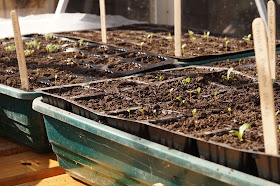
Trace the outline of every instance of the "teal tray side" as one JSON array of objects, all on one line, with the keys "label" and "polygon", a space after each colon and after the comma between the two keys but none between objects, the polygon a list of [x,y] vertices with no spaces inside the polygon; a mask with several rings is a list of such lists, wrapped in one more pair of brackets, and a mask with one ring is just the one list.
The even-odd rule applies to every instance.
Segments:
[{"label": "teal tray side", "polygon": [[[39,112],[43,113],[49,139],[53,147],[53,149],[57,154],[60,165],[72,174],[82,177],[88,182],[94,177],[89,176],[95,173],[95,167],[106,169],[108,172],[111,168],[118,176],[107,175],[113,177],[116,183],[122,183],[117,177],[123,175],[124,182],[128,184],[137,180],[141,183],[151,184],[159,182],[168,185],[204,184],[221,185],[231,184],[240,185],[277,185],[273,183],[211,162],[192,156],[140,138],[98,123],[52,106],[42,102],[40,98],[36,98],[33,103],[33,109]],[[91,169],[92,173],[86,174],[81,173],[90,171]]]},{"label": "teal tray side", "polygon": [[0,131],[0,135],[27,147],[37,152],[43,153],[52,151],[47,138],[46,131],[44,123],[42,114],[37,112],[32,109],[32,101],[41,94],[31,92],[31,93],[23,91],[6,86],[0,85]]}]

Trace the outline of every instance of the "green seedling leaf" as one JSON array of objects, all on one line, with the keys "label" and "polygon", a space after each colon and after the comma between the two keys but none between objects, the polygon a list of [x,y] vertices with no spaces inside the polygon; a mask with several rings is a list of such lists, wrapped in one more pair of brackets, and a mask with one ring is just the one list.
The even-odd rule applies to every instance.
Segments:
[{"label": "green seedling leaf", "polygon": [[25,56],[29,56],[33,54],[34,52],[34,50],[24,50],[24,54]]},{"label": "green seedling leaf", "polygon": [[245,35],[242,39],[246,41],[247,42],[251,40],[251,34],[247,34],[249,35]]},{"label": "green seedling leaf", "polygon": [[47,52],[50,53],[57,52],[59,49],[60,48],[59,45],[53,44],[48,44],[46,47]]},{"label": "green seedling leaf", "polygon": [[175,98],[181,102],[181,103],[185,103],[185,100],[184,100],[180,97]]},{"label": "green seedling leaf", "polygon": [[197,110],[195,109],[193,109],[192,112],[193,115],[195,115]]},{"label": "green seedling leaf", "polygon": [[15,45],[11,45],[4,47],[4,50],[8,52],[12,52],[17,50],[16,49]]},{"label": "green seedling leaf", "polygon": [[156,74],[158,75],[154,78],[157,79],[159,81],[161,81],[163,78],[161,74]]},{"label": "green seedling leaf", "polygon": [[241,142],[243,141],[243,138],[242,138],[244,131],[250,127],[250,124],[246,123],[243,124],[243,125],[239,127],[239,131],[234,130],[228,131],[231,133],[235,133]]},{"label": "green seedling leaf", "polygon": [[181,47],[182,48],[182,52],[183,54],[186,46],[187,48],[187,44],[183,44]]},{"label": "green seedling leaf", "polygon": [[55,37],[51,34],[45,34],[44,36],[45,40],[48,40],[53,38]]},{"label": "green seedling leaf", "polygon": [[209,41],[210,31],[205,32],[207,31],[205,31],[204,34],[204,38],[208,39],[207,40],[208,43]]},{"label": "green seedling leaf", "polygon": [[214,96],[217,96],[217,92],[213,91],[212,92]]},{"label": "green seedling leaf", "polygon": [[42,43],[38,43],[37,39],[33,40],[35,41],[25,42],[25,45],[29,48],[41,49],[40,48],[40,44]]},{"label": "green seedling leaf", "polygon": [[277,116],[279,114],[280,110],[277,110],[276,114],[275,112],[275,116]]},{"label": "green seedling leaf", "polygon": [[168,37],[166,37],[166,39],[171,40],[173,39],[171,33],[170,34],[169,32]]},{"label": "green seedling leaf", "polygon": [[199,95],[201,91],[201,88],[199,86],[196,90]]},{"label": "green seedling leaf", "polygon": [[277,131],[280,132],[280,126],[278,125],[277,127]]},{"label": "green seedling leaf", "polygon": [[231,79],[230,78],[230,76],[231,72],[235,69],[232,67],[227,71],[227,76],[222,75],[222,79],[223,78],[227,80]]}]

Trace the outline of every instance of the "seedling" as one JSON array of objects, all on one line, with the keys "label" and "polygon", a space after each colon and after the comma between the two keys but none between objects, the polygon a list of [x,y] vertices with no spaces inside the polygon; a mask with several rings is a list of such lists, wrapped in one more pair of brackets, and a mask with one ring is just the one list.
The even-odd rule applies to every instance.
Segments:
[{"label": "seedling", "polygon": [[79,41],[78,39],[79,47],[83,47],[82,46],[84,42],[84,40],[80,39]]},{"label": "seedling", "polygon": [[58,75],[55,75],[55,87],[57,85],[57,81]]},{"label": "seedling", "polygon": [[191,90],[189,92],[187,89],[187,93],[189,93],[189,100],[191,103],[191,96],[192,92],[195,92]]},{"label": "seedling", "polygon": [[199,105],[200,103],[200,96],[201,88],[199,86],[196,90],[198,94],[198,95]]},{"label": "seedling", "polygon": [[205,37],[208,43],[209,41],[210,31],[208,31],[206,32],[205,30],[204,35],[204,39]]},{"label": "seedling", "polygon": [[47,52],[50,53],[57,52],[59,49],[60,48],[59,45],[53,44],[48,44],[46,47]]},{"label": "seedling", "polygon": [[185,103],[185,100],[184,100],[180,97],[175,98],[181,102],[181,103]]},{"label": "seedling", "polygon": [[242,59],[239,59],[239,67],[241,64]]},{"label": "seedling", "polygon": [[230,115],[230,118],[232,116],[231,111],[232,111],[230,107],[228,108],[227,109]]},{"label": "seedling", "polygon": [[248,43],[251,39],[251,34],[247,34],[249,35],[245,35],[242,39],[246,41]]},{"label": "seedling", "polygon": [[213,91],[212,93],[213,93],[215,100],[216,106],[217,104],[217,92]]},{"label": "seedling", "polygon": [[182,52],[184,55],[184,50],[187,45],[188,44],[183,44],[181,48],[182,48]]},{"label": "seedling", "polygon": [[16,50],[16,49],[15,45],[11,45],[4,47],[5,51],[10,52],[12,52]]},{"label": "seedling", "polygon": [[182,86],[183,85],[186,83],[190,83],[190,78],[187,78],[181,81]]},{"label": "seedling", "polygon": [[224,38],[226,39],[224,39],[226,51],[228,50],[228,45],[229,41],[227,37]]},{"label": "seedling", "polygon": [[231,72],[235,69],[232,67],[227,71],[227,76],[222,75],[222,79],[223,78],[227,80],[231,79],[230,78],[230,76]]},{"label": "seedling", "polygon": [[172,88],[168,90],[170,94],[171,102],[172,100],[172,91],[175,89]]},{"label": "seedling", "polygon": [[197,38],[194,37],[194,32],[190,30],[188,30],[189,36],[191,41],[193,41]]},{"label": "seedling", "polygon": [[142,43],[139,43],[136,45],[140,46],[142,52],[143,50],[143,48],[144,42],[140,42]]},{"label": "seedling", "polygon": [[144,116],[144,112],[145,108],[139,109],[141,108],[137,109],[141,112],[142,116],[143,118]]},{"label": "seedling", "polygon": [[245,123],[239,127],[239,131],[233,130],[228,131],[231,133],[235,133],[241,142],[243,141],[243,138],[242,138],[244,131],[250,127],[250,125],[251,124]]},{"label": "seedling", "polygon": [[45,40],[47,40],[48,42],[48,40],[53,38],[55,37],[51,34],[45,34],[44,36]]},{"label": "seedling", "polygon": [[196,128],[196,111],[198,110],[194,109],[192,111],[194,123],[194,124]]},{"label": "seedling", "polygon": [[163,78],[161,74],[156,74],[158,75],[154,78],[157,79],[159,81],[161,81]]},{"label": "seedling", "polygon": [[141,43],[141,37],[140,36],[138,37],[139,43]]},{"label": "seedling", "polygon": [[129,108],[127,111],[129,115],[129,116],[128,116],[130,120],[130,110]]},{"label": "seedling", "polygon": [[25,56],[29,56],[33,54],[34,52],[34,50],[24,50],[24,54]]},{"label": "seedling", "polygon": [[275,116],[277,116],[279,114],[280,110],[277,110],[276,114],[275,112]]},{"label": "seedling", "polygon": [[152,38],[154,34],[155,33],[150,33],[152,34],[147,35],[147,39],[151,39],[149,41],[150,44],[152,42]]},{"label": "seedling", "polygon": [[278,125],[277,127],[277,131],[280,132],[280,126]]},{"label": "seedling", "polygon": [[25,42],[25,45],[29,48],[41,49],[40,48],[41,46],[40,45],[41,43],[36,40],[38,39],[33,40],[35,41]]},{"label": "seedling", "polygon": [[170,34],[169,32],[168,37],[166,37],[166,39],[171,40],[173,39],[171,35],[171,32]]}]

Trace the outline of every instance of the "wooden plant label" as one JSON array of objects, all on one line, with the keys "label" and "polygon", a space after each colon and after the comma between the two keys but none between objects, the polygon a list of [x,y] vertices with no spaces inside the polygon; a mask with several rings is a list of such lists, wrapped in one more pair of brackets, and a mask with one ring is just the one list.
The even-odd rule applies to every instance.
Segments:
[{"label": "wooden plant label", "polygon": [[272,80],[275,80],[276,78],[276,15],[275,2],[271,0],[270,0],[267,5],[268,13],[268,44],[269,56],[269,60],[271,76]]},{"label": "wooden plant label", "polygon": [[257,68],[259,84],[260,101],[261,105],[261,110],[263,129],[265,149],[265,152],[272,155],[278,155],[278,145],[276,125],[275,108],[274,104],[274,100],[273,89],[271,81],[269,61],[268,52],[268,45],[267,40],[266,29],[264,23],[261,18],[256,18],[252,23],[255,53]]},{"label": "wooden plant label", "polygon": [[24,89],[29,90],[29,85],[27,69],[26,64],[22,41],[20,29],[19,25],[18,16],[15,10],[14,10],[10,12],[10,16],[11,16],[15,42],[17,57],[19,69],[20,76],[21,82],[21,87]]},{"label": "wooden plant label", "polygon": [[182,47],[181,40],[181,0],[174,0],[174,34],[175,40],[175,55],[176,57],[180,57],[182,56],[182,52],[181,47]]},{"label": "wooden plant label", "polygon": [[106,17],[105,4],[105,0],[99,0],[100,10],[101,27],[102,42],[105,43],[107,43],[106,28]]}]

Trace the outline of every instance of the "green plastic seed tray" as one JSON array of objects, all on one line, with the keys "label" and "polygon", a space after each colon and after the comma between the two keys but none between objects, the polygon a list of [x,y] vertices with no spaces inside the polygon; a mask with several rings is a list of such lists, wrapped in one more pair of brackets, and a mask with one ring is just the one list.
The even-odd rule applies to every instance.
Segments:
[{"label": "green plastic seed tray", "polygon": [[60,166],[66,170],[72,176],[89,184],[110,185],[150,185],[156,183],[160,183],[168,185],[232,185],[276,185],[276,184],[214,163],[178,151],[121,131],[77,115],[42,102],[42,98],[40,97],[33,100],[33,109],[43,114],[49,140],[55,153],[56,153]]},{"label": "green plastic seed tray", "polygon": [[42,115],[32,109],[32,102],[35,98],[40,96],[40,94],[35,92],[28,92],[0,84],[0,135],[25,146],[30,148],[35,151],[42,153],[52,151],[48,141],[47,137],[44,123]]}]

